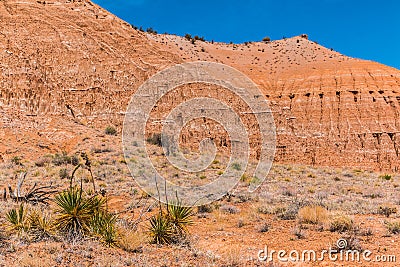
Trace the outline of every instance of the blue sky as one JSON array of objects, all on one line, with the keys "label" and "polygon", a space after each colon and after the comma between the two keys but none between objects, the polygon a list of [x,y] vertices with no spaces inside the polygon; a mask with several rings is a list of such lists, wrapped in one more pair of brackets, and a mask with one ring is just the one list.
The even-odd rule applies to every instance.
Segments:
[{"label": "blue sky", "polygon": [[129,23],[146,28],[151,27],[161,33],[167,32],[182,35],[186,33],[203,36],[208,40],[239,43],[247,41],[257,41],[268,35],[272,40],[307,33],[310,39],[349,56],[372,60],[400,69],[400,1],[396,0],[300,0],[296,1],[282,0],[246,0],[241,1],[213,0],[192,1],[166,0],[95,0],[93,1]]}]

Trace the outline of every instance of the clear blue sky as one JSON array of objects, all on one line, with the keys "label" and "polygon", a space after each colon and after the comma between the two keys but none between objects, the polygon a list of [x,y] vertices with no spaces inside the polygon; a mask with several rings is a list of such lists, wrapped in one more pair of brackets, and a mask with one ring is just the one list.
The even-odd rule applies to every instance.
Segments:
[{"label": "clear blue sky", "polygon": [[189,34],[203,36],[208,40],[239,43],[247,41],[257,41],[268,35],[272,39],[280,39],[284,36],[289,37],[304,33],[308,34],[310,39],[349,56],[372,60],[400,69],[400,0],[300,0],[296,1],[282,0],[242,0],[206,0],[198,1],[186,0],[95,0],[93,1],[129,23],[146,28],[151,27],[160,33],[166,32],[180,35]]}]

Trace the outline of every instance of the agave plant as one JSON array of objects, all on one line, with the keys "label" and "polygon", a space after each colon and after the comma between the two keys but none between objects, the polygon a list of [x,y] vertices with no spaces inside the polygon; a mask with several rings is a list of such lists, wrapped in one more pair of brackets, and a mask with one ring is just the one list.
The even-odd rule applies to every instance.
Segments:
[{"label": "agave plant", "polygon": [[12,209],[6,213],[6,218],[9,224],[8,230],[13,232],[17,232],[18,234],[19,235],[28,230],[29,228],[29,222],[28,224],[26,213],[27,215],[26,209],[23,204],[20,204],[20,205],[17,211],[17,209]]},{"label": "agave plant", "polygon": [[160,212],[159,214],[155,215],[150,218],[150,223],[149,234],[152,241],[152,243],[161,244],[170,244],[173,240],[175,236],[175,233],[172,224],[169,219]]},{"label": "agave plant", "polygon": [[103,199],[99,199],[97,196],[89,197],[85,196],[82,189],[74,187],[70,187],[69,189],[62,192],[55,196],[55,202],[58,207],[57,211],[58,215],[56,219],[56,227],[61,231],[65,233],[72,234],[73,236],[78,235],[84,234],[90,230],[90,223],[94,214],[99,211],[103,210],[105,201]]}]

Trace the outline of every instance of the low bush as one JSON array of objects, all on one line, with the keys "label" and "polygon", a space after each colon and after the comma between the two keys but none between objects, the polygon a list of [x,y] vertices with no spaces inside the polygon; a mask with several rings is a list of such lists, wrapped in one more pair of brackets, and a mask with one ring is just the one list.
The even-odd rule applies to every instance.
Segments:
[{"label": "low bush", "polygon": [[105,130],[105,134],[114,136],[117,135],[117,131],[115,127],[111,126],[107,126]]},{"label": "low bush", "polygon": [[323,223],[327,221],[328,217],[328,212],[324,207],[320,206],[306,206],[299,209],[298,214],[299,221],[302,223],[317,224]]},{"label": "low bush", "polygon": [[337,232],[341,233],[352,230],[354,228],[354,224],[352,219],[350,217],[341,215],[343,216],[338,216],[332,220],[331,220],[330,224],[329,229],[331,232]]}]

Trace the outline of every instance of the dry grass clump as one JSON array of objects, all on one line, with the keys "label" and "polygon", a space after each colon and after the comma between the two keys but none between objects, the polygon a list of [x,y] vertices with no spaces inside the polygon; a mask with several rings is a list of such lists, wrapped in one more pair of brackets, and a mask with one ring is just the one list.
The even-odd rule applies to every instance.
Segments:
[{"label": "dry grass clump", "polygon": [[386,229],[390,232],[388,233],[395,234],[400,234],[400,221],[394,221],[390,222],[386,221],[385,223]]},{"label": "dry grass clump", "polygon": [[219,209],[225,213],[232,214],[236,214],[240,212],[240,209],[232,205],[222,205]]},{"label": "dry grass clump", "polygon": [[349,217],[347,216],[341,215],[334,218],[330,221],[329,230],[332,232],[337,232],[342,233],[353,229],[354,228],[354,224],[353,220]]},{"label": "dry grass clump", "polygon": [[328,219],[328,213],[327,209],[321,206],[306,206],[299,209],[298,214],[298,218],[300,223],[317,224],[323,223],[327,221]]},{"label": "dry grass clump", "polygon": [[143,244],[147,243],[149,241],[148,240],[147,236],[143,233],[138,231],[122,228],[120,229],[119,230],[119,234],[118,247],[119,247],[125,251],[129,252],[138,253],[142,251]]},{"label": "dry grass clump", "polygon": [[397,213],[397,208],[395,206],[391,205],[382,205],[380,206],[379,206],[378,210],[378,214],[383,215],[384,215],[388,218],[391,214],[393,214]]}]

